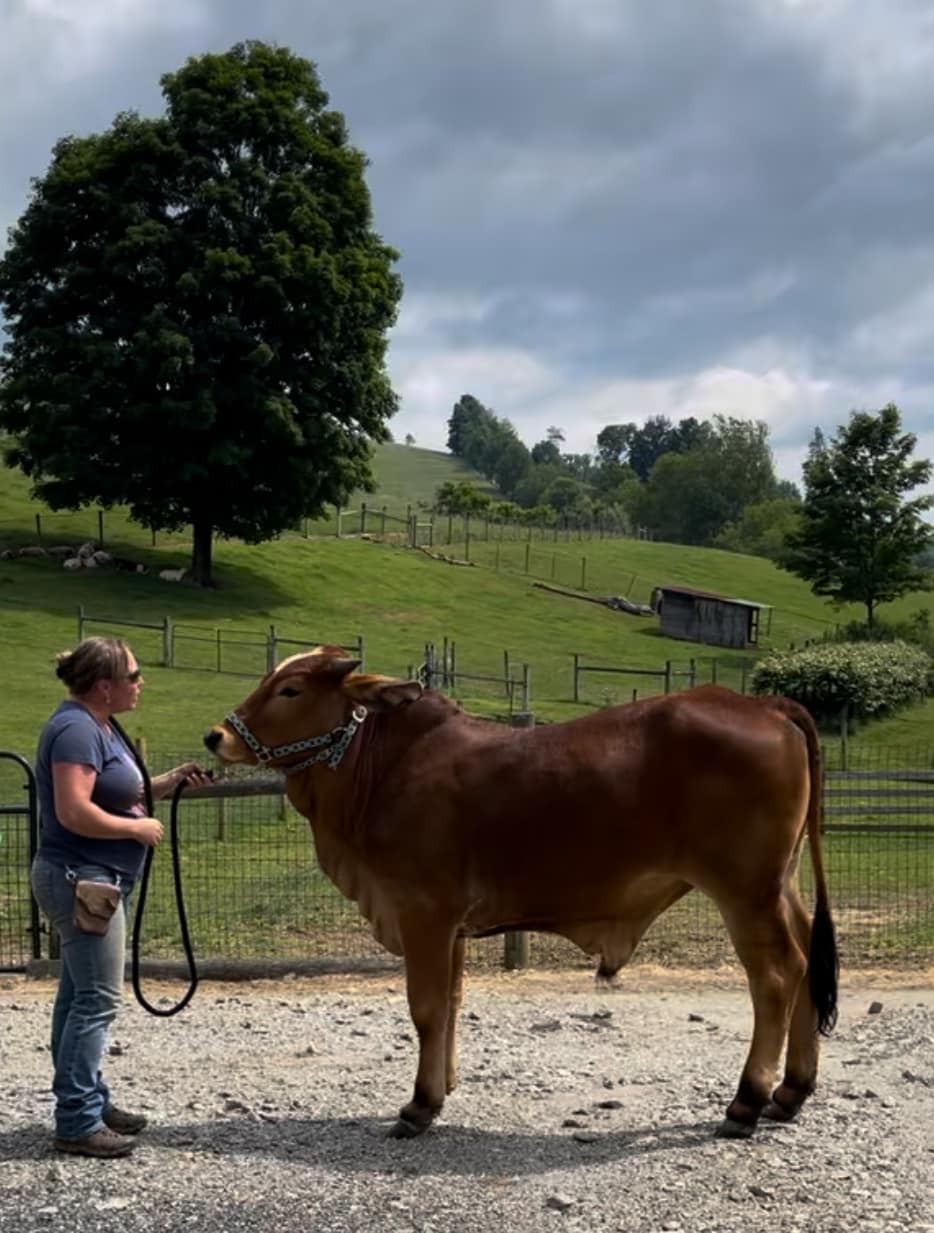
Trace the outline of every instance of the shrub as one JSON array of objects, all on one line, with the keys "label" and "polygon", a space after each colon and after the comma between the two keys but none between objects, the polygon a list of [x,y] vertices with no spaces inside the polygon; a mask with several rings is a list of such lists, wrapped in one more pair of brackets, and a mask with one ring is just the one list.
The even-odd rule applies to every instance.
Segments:
[{"label": "shrub", "polygon": [[877,718],[918,701],[928,694],[932,660],[921,648],[901,641],[834,643],[789,653],[771,655],[759,661],[750,677],[751,690],[757,694],[780,694],[795,699],[807,707],[819,723],[835,720],[846,706],[851,719]]},{"label": "shrub", "polygon": [[926,609],[919,609],[903,620],[895,622],[877,619],[870,628],[865,621],[853,621],[837,627],[836,631],[825,636],[823,642],[890,642],[899,640],[918,645],[930,654],[934,654],[934,630],[931,623],[930,612]]}]

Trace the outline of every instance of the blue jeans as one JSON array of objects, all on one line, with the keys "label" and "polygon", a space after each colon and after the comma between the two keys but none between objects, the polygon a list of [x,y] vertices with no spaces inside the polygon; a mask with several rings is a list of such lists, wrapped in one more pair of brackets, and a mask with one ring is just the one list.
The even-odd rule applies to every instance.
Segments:
[{"label": "blue jeans", "polygon": [[[53,1092],[56,1098],[56,1137],[63,1139],[79,1139],[104,1127],[103,1111],[110,1106],[110,1092],[100,1073],[108,1032],[120,1005],[124,976],[127,908],[133,880],[101,866],[79,864],[62,868],[39,855],[34,859],[31,882],[37,902],[61,938],[61,974],[52,1016],[51,1049],[54,1068]],[[124,899],[111,920],[107,934],[102,936],[81,931],[74,923],[74,882],[86,879],[120,886]]]}]

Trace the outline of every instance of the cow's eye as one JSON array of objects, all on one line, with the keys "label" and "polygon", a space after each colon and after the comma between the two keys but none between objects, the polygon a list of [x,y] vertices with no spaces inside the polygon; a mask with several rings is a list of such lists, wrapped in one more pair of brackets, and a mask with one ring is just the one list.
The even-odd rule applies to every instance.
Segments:
[{"label": "cow's eye", "polygon": [[300,691],[291,687],[284,687],[279,692],[279,696],[290,697],[299,697]]}]

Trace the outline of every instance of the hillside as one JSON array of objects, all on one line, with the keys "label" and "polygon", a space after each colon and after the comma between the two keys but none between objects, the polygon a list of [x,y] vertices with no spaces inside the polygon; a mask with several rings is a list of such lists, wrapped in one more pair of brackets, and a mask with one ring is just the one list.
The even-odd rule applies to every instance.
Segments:
[{"label": "hillside", "polygon": [[[373,465],[378,487],[374,493],[355,492],[347,505],[356,511],[364,499],[375,510],[386,504],[391,513],[402,514],[407,504],[431,503],[438,486],[445,482],[467,480],[484,490],[493,492],[486,480],[447,453],[388,443],[375,446]],[[41,503],[29,500],[30,482],[22,473],[0,465],[0,548],[36,541],[36,515],[40,516],[43,535],[50,544],[58,538],[68,542],[97,538],[99,526],[97,509],[91,508],[77,512],[54,513]],[[109,542],[119,541],[123,546],[152,547],[151,533],[132,523],[121,509],[104,514],[104,539]],[[329,534],[336,530],[334,511],[330,510],[320,521],[308,523],[310,534]],[[158,546],[182,546],[191,542],[188,533],[175,535],[159,532],[156,538]]]},{"label": "hillside", "polygon": [[[106,519],[107,547],[147,560],[155,571],[146,577],[103,571],[69,574],[49,558],[0,561],[0,634],[3,640],[0,687],[7,704],[0,711],[0,747],[31,753],[39,726],[61,695],[50,668],[54,653],[76,641],[78,604],[102,620],[87,632],[119,632],[129,636],[147,672],[144,704],[128,726],[162,756],[196,752],[202,731],[248,692],[265,667],[260,642],[270,625],[301,644],[365,639],[367,667],[399,675],[423,661],[425,641],[454,640],[461,672],[501,677],[506,652],[514,675],[530,665],[533,708],[542,718],[560,718],[663,687],[661,677],[587,676],[579,706],[572,702],[572,653],[589,662],[661,673],[667,659],[682,673],[694,657],[699,679],[710,679],[715,657],[718,679],[737,685],[744,656],[663,638],[654,618],[627,617],[592,604],[549,594],[532,586],[536,576],[579,586],[583,567],[586,585],[594,592],[647,598],[652,586],[667,582],[720,591],[773,605],[771,630],[762,643],[780,647],[809,638],[846,616],[813,597],[805,585],[763,560],[703,549],[628,540],[535,540],[529,542],[474,538],[470,547],[474,568],[455,568],[410,550],[354,539],[288,537],[256,547],[221,541],[216,549],[218,591],[160,582],[157,569],[185,563],[185,536],[160,537],[154,549],[147,533],[110,513]],[[446,456],[391,445],[381,451],[380,493],[396,497],[413,472],[421,472],[415,500],[458,471]],[[14,475],[0,497],[0,543],[35,541],[34,513],[22,477]],[[923,706],[911,714],[872,729],[859,739],[927,743],[931,716]],[[502,686],[463,681],[458,693],[470,708],[496,713],[509,709]],[[176,623],[178,662],[188,670],[159,668],[161,633],[122,625],[119,619],[159,625],[167,615]],[[96,515],[65,515],[60,531],[71,540],[95,534]],[[906,612],[931,604],[930,596],[912,596],[892,608]],[[212,672],[218,654],[243,676]]]}]

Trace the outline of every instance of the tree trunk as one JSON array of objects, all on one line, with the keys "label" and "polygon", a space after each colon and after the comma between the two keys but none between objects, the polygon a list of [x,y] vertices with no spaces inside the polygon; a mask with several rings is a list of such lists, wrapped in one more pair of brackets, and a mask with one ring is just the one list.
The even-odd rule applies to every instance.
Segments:
[{"label": "tree trunk", "polygon": [[212,571],[213,526],[209,517],[203,516],[197,516],[193,523],[193,548],[191,569],[193,580],[203,587],[213,586]]}]

